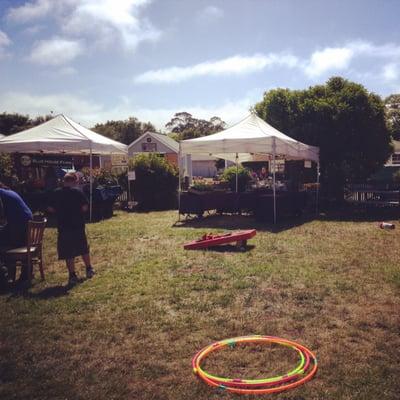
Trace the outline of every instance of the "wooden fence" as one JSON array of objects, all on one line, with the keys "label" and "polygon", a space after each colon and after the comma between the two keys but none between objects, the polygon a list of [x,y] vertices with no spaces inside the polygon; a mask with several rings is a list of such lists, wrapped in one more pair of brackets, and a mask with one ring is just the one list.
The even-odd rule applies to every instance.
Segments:
[{"label": "wooden fence", "polygon": [[386,206],[399,206],[400,202],[400,192],[397,188],[391,187],[387,185],[383,187],[381,186],[376,186],[368,184],[354,184],[348,185],[345,189],[345,200],[350,203],[367,205]]}]

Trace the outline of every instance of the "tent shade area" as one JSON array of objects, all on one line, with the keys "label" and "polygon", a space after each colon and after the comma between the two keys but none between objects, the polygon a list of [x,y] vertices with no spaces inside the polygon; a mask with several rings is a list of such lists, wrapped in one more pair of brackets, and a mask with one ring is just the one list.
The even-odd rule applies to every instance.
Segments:
[{"label": "tent shade area", "polygon": [[90,180],[90,219],[92,219],[93,177],[93,155],[103,155],[122,154],[127,155],[128,149],[126,145],[108,138],[86,128],[61,113],[50,120],[32,128],[23,131],[0,139],[0,152],[7,153],[50,154],[62,156],[68,154],[89,156]]},{"label": "tent shade area", "polygon": [[[267,161],[271,162],[272,178],[273,206],[274,223],[276,221],[276,200],[277,196],[276,191],[277,186],[276,177],[276,162],[278,159],[291,160],[304,160],[315,163],[317,168],[317,183],[319,179],[319,148],[305,144],[290,137],[279,131],[267,123],[252,112],[250,115],[238,123],[224,130],[211,135],[193,139],[185,140],[180,143],[180,154],[183,159],[186,155],[201,154],[211,154],[219,158],[236,162],[237,167],[239,163],[255,161]],[[185,173],[184,162],[181,162],[180,173]],[[237,178],[236,176],[236,192],[238,192]]]}]

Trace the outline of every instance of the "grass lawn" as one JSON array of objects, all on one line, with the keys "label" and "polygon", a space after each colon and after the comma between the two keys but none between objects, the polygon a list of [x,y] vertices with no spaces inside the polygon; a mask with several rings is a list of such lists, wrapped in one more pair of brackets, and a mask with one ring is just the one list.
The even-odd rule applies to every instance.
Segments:
[{"label": "grass lawn", "polygon": [[[191,357],[201,348],[214,341],[239,335],[258,334],[275,335],[298,341],[316,352],[320,370],[312,381],[297,389],[270,397],[276,399],[380,399],[400,399],[400,266],[400,229],[389,231],[379,229],[376,223],[320,219],[284,229],[273,230],[256,224],[249,217],[214,217],[181,227],[174,227],[176,212],[154,212],[147,214],[118,213],[111,219],[87,227],[97,276],[69,290],[65,287],[67,276],[65,265],[57,261],[55,245],[56,230],[47,228],[45,239],[46,282],[35,281],[33,287],[26,294],[10,293],[0,295],[0,399],[106,399],[225,399],[238,397],[211,388],[196,380],[191,371]],[[235,351],[225,350],[215,355],[206,364],[211,371],[238,376],[242,374],[253,377],[282,372],[293,364],[290,352],[273,348],[269,357],[268,349],[239,348]],[[258,235],[249,242],[255,246],[247,252],[225,251],[184,251],[181,244],[208,232],[223,231],[227,228],[258,228]]]}]

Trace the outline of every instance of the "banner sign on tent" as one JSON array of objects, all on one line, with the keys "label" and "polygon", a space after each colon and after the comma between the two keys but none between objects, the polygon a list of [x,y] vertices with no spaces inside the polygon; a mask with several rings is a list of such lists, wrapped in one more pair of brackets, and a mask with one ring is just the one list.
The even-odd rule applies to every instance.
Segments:
[{"label": "banner sign on tent", "polygon": [[128,158],[126,154],[111,154],[111,162],[112,166],[127,166],[128,164]]},{"label": "banner sign on tent", "polygon": [[136,180],[136,178],[135,171],[128,171],[128,179],[129,181]]},{"label": "banner sign on tent", "polygon": [[31,154],[21,154],[18,159],[19,163],[22,167],[26,167],[51,166],[63,168],[67,169],[71,169],[73,165],[73,160],[72,156],[58,155],[53,155]]}]

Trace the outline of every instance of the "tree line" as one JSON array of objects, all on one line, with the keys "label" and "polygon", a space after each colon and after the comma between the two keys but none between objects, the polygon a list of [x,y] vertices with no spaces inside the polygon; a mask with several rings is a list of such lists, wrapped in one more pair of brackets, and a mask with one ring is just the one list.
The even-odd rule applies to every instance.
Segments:
[{"label": "tree line", "polygon": [[[195,118],[190,113],[184,112],[179,112],[174,115],[170,121],[166,123],[165,128],[169,136],[179,141],[211,134],[226,128],[226,123],[219,118],[215,116],[208,120]],[[151,122],[141,122],[135,117],[130,117],[125,120],[110,120],[104,123],[97,123],[91,129],[96,132],[112,139],[128,145],[148,131],[160,133]],[[31,128],[49,120],[54,117],[52,115],[40,116],[33,118],[17,113],[8,113],[4,112],[0,114],[0,134],[9,135]]]},{"label": "tree line", "polygon": [[[400,94],[393,94],[384,99],[368,90],[360,84],[338,77],[332,77],[325,84],[312,86],[304,90],[274,89],[265,92],[261,101],[255,104],[253,109],[264,120],[287,135],[303,142],[320,147],[321,180],[332,194],[336,193],[340,196],[345,182],[363,181],[383,165],[392,152],[391,139],[400,140]],[[165,126],[165,132],[178,141],[212,134],[226,128],[226,123],[220,118],[216,116],[208,120],[196,118],[187,112],[177,112]],[[142,122],[133,116],[125,120],[113,120],[96,124],[92,129],[99,133],[128,145],[147,131],[158,132],[152,122]],[[50,119],[49,115],[33,118],[20,114],[3,112],[0,116],[0,134],[9,135],[37,125]]]}]

